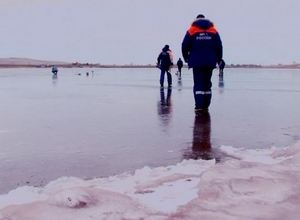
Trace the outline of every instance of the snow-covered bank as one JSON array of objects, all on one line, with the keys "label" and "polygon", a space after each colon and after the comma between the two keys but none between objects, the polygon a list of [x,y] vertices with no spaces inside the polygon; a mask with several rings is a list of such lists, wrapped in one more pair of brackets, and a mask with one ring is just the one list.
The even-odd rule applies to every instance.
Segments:
[{"label": "snow-covered bank", "polygon": [[5,195],[0,196],[0,220],[48,220],[53,219],[60,220],[73,219],[71,220],[100,219],[219,219],[225,220],[230,219],[281,219],[298,219],[300,215],[300,189],[299,185],[300,179],[300,141],[294,145],[283,149],[253,150],[245,150],[224,146],[220,149],[231,156],[221,163],[217,163],[213,160],[186,160],[174,166],[153,168],[146,167],[137,171],[133,174],[123,174],[111,177],[85,181],[77,178],[69,177],[63,177],[50,183],[43,188],[23,187],[16,189]]}]

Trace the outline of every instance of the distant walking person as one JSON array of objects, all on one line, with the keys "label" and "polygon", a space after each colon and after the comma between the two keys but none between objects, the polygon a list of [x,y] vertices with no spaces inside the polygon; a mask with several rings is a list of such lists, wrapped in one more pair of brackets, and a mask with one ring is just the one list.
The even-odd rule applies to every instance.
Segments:
[{"label": "distant walking person", "polygon": [[211,79],[213,70],[216,66],[222,59],[223,53],[222,42],[219,34],[213,24],[210,20],[206,19],[204,15],[200,14],[192,24],[186,33],[182,43],[182,54],[185,62],[187,62],[189,67],[193,69],[193,73],[194,85],[193,90],[195,102],[195,112],[203,111],[207,111],[209,106],[210,106],[212,94],[211,89],[212,84]]},{"label": "distant walking person", "polygon": [[181,78],[181,72],[183,65],[183,61],[181,59],[180,57],[177,62],[178,74],[179,81]]},{"label": "distant walking person", "polygon": [[56,66],[52,66],[52,73],[56,76],[58,72],[58,68]]},{"label": "distant walking person", "polygon": [[223,72],[225,67],[225,62],[222,58],[221,60],[218,64],[219,70],[219,76],[222,77],[223,76]]},{"label": "distant walking person", "polygon": [[160,86],[163,87],[164,85],[164,81],[165,73],[167,73],[167,77],[168,85],[170,88],[172,85],[172,78],[170,70],[173,64],[173,57],[172,52],[169,47],[169,45],[165,45],[162,50],[157,59],[157,67],[160,68],[161,71],[160,76]]}]

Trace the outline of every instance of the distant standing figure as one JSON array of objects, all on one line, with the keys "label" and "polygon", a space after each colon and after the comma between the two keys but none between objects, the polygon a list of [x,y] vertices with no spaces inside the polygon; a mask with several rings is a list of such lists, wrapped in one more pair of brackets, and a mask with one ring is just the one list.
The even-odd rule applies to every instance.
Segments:
[{"label": "distant standing figure", "polygon": [[57,75],[58,71],[58,68],[56,66],[52,66],[52,73],[55,75]]},{"label": "distant standing figure", "polygon": [[221,60],[218,64],[219,68],[219,76],[223,76],[223,71],[225,67],[225,62],[222,58]]},{"label": "distant standing figure", "polygon": [[170,88],[172,85],[172,78],[170,70],[173,64],[173,56],[172,52],[169,47],[169,45],[165,45],[162,50],[157,59],[157,67],[160,68],[161,71],[160,76],[160,86],[163,87],[164,85],[164,79],[165,73],[167,73],[167,77],[168,85]]},{"label": "distant standing figure", "polygon": [[221,61],[223,55],[223,51],[221,39],[214,25],[210,20],[206,19],[204,15],[199,14],[194,21],[186,33],[182,43],[182,54],[185,62],[187,62],[189,67],[193,69],[193,75],[194,85],[193,90],[195,102],[195,113],[202,111],[208,111],[208,107],[210,106],[212,94],[211,89],[212,84],[211,80],[213,69],[217,66],[215,65]]},{"label": "distant standing figure", "polygon": [[180,57],[177,62],[178,74],[179,81],[181,78],[181,72],[183,65],[183,61],[181,59]]}]

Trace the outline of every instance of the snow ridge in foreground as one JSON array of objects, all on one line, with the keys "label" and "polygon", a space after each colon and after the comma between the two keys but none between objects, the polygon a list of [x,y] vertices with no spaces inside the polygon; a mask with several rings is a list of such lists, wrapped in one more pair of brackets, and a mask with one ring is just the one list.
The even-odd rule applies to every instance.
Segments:
[{"label": "snow ridge in foreground", "polygon": [[224,220],[229,219],[286,219],[297,219],[300,215],[300,188],[298,184],[300,180],[300,141],[294,145],[283,149],[251,150],[244,150],[226,146],[220,148],[230,157],[222,163],[215,163],[215,160],[186,160],[173,166],[153,168],[145,167],[136,171],[132,174],[125,173],[120,175],[86,181],[72,177],[63,177],[51,182],[43,188],[21,187],[14,190],[5,195],[0,196],[0,220],[13,220],[17,219],[28,220],[62,220],[70,219],[74,220],[97,219],[218,219]]}]

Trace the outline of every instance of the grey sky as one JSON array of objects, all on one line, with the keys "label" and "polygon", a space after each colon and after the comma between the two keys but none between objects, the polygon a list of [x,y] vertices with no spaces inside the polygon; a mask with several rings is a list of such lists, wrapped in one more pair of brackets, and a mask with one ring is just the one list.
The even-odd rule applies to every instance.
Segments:
[{"label": "grey sky", "polygon": [[158,53],[165,44],[169,44],[175,55],[175,59],[181,56],[181,43],[187,29],[197,14],[202,13],[214,22],[222,38],[224,50],[224,57],[227,63],[247,63],[270,64],[300,62],[300,45],[298,41],[300,32],[299,23],[299,16],[300,0],[180,0],[0,0],[0,18],[1,42],[0,57],[24,57],[51,60],[89,62],[107,64],[155,64]]}]

